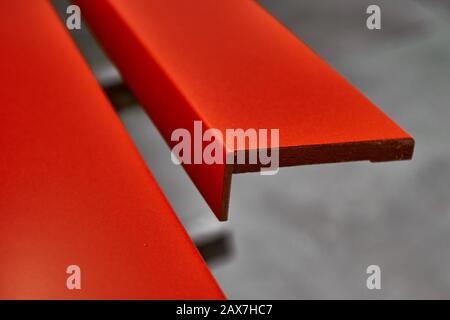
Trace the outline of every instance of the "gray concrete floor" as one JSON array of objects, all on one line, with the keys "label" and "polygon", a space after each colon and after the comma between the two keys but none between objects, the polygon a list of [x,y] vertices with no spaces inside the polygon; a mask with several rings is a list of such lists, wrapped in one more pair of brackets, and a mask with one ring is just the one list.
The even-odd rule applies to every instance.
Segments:
[{"label": "gray concrete floor", "polygon": [[[269,177],[256,174],[243,174],[233,176],[229,223],[218,223],[183,169],[171,163],[169,150],[149,119],[137,104],[120,109],[120,115],[139,149],[188,231],[200,246],[213,242],[216,234],[223,240],[221,245],[210,248],[211,259],[207,256],[212,271],[229,298],[257,299],[261,298],[288,299],[323,298],[450,298],[450,31],[450,3],[444,0],[416,1],[408,0],[386,1],[346,0],[262,0],[262,4],[397,122],[416,138],[416,149],[413,161],[372,164],[367,162],[283,168],[278,175]],[[117,80],[117,73],[84,31],[73,34],[100,81],[107,84]],[[368,31],[365,27],[365,8],[370,4],[380,4],[382,11],[382,31]],[[366,285],[366,266],[377,263],[381,268],[381,290],[367,290]],[[64,2],[57,2],[60,9],[64,7]]]}]

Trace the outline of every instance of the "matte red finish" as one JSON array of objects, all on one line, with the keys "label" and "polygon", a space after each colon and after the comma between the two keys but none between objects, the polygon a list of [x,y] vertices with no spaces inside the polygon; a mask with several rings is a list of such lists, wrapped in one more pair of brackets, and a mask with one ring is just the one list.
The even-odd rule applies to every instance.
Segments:
[{"label": "matte red finish", "polygon": [[[124,128],[50,4],[45,1],[14,0],[0,2],[0,172],[0,299],[179,299],[222,299],[224,296],[145,164],[137,152]],[[81,290],[68,290],[66,286],[66,268],[73,264],[81,267]]]},{"label": "matte red finish", "polygon": [[[254,1],[248,0],[213,1],[209,0],[163,0],[78,0],[84,15],[95,33],[121,71],[126,81],[143,105],[169,144],[172,131],[177,128],[192,129],[194,120],[202,120],[206,128],[217,128],[223,131],[227,128],[280,128],[280,161],[281,166],[359,160],[383,161],[409,159],[412,155],[414,142],[412,138]],[[254,171],[255,167],[235,165],[230,168],[224,165],[185,165],[186,170],[218,218],[224,221],[227,217],[228,198],[232,172]],[[224,145],[225,152],[236,151]]]}]

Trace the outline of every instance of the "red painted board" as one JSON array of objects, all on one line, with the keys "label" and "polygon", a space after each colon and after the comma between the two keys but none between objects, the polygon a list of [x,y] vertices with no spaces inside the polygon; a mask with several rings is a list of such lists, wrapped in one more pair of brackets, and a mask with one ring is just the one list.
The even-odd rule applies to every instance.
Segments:
[{"label": "red painted board", "polygon": [[[127,133],[66,30],[48,1],[0,1],[0,282],[0,299],[222,299],[224,296],[130,139]],[[70,275],[66,273],[68,265],[80,266],[81,290],[68,290],[66,283]]]},{"label": "red painted board", "polygon": [[[213,1],[209,0],[133,0],[77,0],[90,26],[121,72],[128,85],[140,101],[171,147],[176,143],[170,142],[173,129],[186,128],[192,133],[193,120],[201,120],[205,128],[217,128],[223,133],[227,128],[280,129],[280,166],[363,160],[378,161],[403,160],[412,158],[414,140],[347,81],[254,1],[248,0]],[[258,170],[260,166],[244,165],[185,165],[186,170],[212,209],[220,220],[226,220],[231,180],[231,174]],[[225,153],[239,151],[222,143]]]}]

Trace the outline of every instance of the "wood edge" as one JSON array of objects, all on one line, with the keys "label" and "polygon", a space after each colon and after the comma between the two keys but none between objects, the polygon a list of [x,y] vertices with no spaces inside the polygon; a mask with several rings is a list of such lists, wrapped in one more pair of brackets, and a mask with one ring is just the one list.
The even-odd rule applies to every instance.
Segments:
[{"label": "wood edge", "polygon": [[223,222],[228,220],[229,214],[228,216],[229,208],[230,196],[231,190],[232,174],[234,170],[234,165],[232,164],[225,164],[224,177],[222,193],[221,204],[221,208],[220,213],[217,217],[219,221]]},{"label": "wood edge", "polygon": [[[302,146],[283,147],[279,148],[279,167],[284,167],[316,164],[337,163],[357,161],[383,162],[408,160],[412,159],[415,143],[414,138],[408,137],[407,138],[380,140],[375,140],[356,142]],[[234,164],[233,169],[233,173],[259,172],[263,165],[257,164]],[[249,150],[245,150],[247,160]]]}]

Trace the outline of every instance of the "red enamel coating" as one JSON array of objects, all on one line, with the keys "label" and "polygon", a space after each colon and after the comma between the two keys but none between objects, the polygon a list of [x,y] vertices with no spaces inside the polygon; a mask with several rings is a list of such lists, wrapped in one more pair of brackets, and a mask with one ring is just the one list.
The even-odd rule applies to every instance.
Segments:
[{"label": "red enamel coating", "polygon": [[[223,131],[227,128],[280,128],[281,165],[291,165],[359,160],[387,161],[411,158],[414,143],[411,137],[311,50],[254,1],[248,0],[213,1],[209,0],[132,0],[78,0],[84,16],[138,98],[169,144],[172,131],[178,128],[192,129],[194,120],[202,120],[206,128],[216,128]],[[212,209],[221,220],[226,220],[231,171],[248,172],[248,167],[236,167],[229,169],[223,165],[186,165],[185,168]],[[235,151],[223,146],[227,152]]]},{"label": "red enamel coating", "polygon": [[[0,136],[0,299],[109,299],[224,298],[223,294],[150,173],[132,143],[128,135],[72,40],[49,3],[42,1],[17,0],[0,2]],[[81,290],[68,290],[66,286],[66,267],[74,264],[81,267]]]}]

